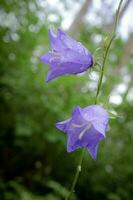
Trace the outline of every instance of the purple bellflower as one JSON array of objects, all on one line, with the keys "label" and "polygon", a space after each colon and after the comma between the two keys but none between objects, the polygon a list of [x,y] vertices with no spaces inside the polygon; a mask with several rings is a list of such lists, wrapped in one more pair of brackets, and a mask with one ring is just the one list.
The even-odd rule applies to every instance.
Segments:
[{"label": "purple bellflower", "polygon": [[93,66],[93,58],[92,56],[84,46],[79,42],[70,37],[66,34],[60,29],[59,30],[58,28],[56,36],[50,29],[49,32],[49,36],[51,48],[48,52],[41,56],[40,59],[43,63],[47,64],[51,67],[48,73],[47,78],[46,80],[49,81],[58,77],[65,74],[77,74],[85,71],[89,68]]},{"label": "purple bellflower", "polygon": [[71,152],[81,147],[86,148],[88,148],[87,149],[94,160],[96,159],[99,142],[105,138],[105,133],[108,126],[109,116],[106,110],[100,106],[98,105],[94,105],[83,108],[81,108],[78,106],[73,109],[72,116],[70,119],[60,122],[56,123],[56,127],[60,130],[66,133],[67,137],[67,152]]}]

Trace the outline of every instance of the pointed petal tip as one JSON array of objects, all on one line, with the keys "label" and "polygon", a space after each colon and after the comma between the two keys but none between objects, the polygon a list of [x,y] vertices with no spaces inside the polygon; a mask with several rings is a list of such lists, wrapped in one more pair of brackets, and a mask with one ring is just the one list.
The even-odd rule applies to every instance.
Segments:
[{"label": "pointed petal tip", "polygon": [[65,33],[61,30],[60,26],[57,30],[57,33],[62,33],[60,34],[64,33],[63,34]]},{"label": "pointed petal tip", "polygon": [[48,64],[48,59],[44,56],[46,55],[43,55],[39,57],[39,61],[45,64]]},{"label": "pointed petal tip", "polygon": [[70,153],[74,150],[69,149],[71,148],[70,147],[67,147],[67,152]]},{"label": "pointed petal tip", "polygon": [[95,154],[93,154],[89,152],[93,160],[96,161],[97,159],[97,153]]},{"label": "pointed petal tip", "polygon": [[95,160],[96,162],[97,158],[97,152],[95,155],[91,155],[94,161]]},{"label": "pointed petal tip", "polygon": [[66,133],[67,135],[68,124],[70,121],[70,119],[67,119],[67,120],[59,122],[58,122],[55,124],[56,128]]},{"label": "pointed petal tip", "polygon": [[38,58],[41,62],[43,62],[43,55]]},{"label": "pointed petal tip", "polygon": [[61,29],[60,27],[59,27],[56,32],[55,34],[50,28],[48,31],[50,39],[54,39],[55,38],[60,37],[60,35],[65,34]]},{"label": "pointed petal tip", "polygon": [[46,78],[46,81],[44,82],[48,83],[51,81]]},{"label": "pointed petal tip", "polygon": [[46,78],[46,83],[50,82],[51,79],[50,79],[48,75]]},{"label": "pointed petal tip", "polygon": [[87,148],[87,149],[93,160],[96,160],[97,159],[98,147],[100,145],[97,144],[96,146],[88,147]]},{"label": "pointed petal tip", "polygon": [[58,28],[56,33],[54,32],[50,29],[48,29],[49,37],[51,39],[55,39],[57,37],[58,33]]},{"label": "pointed petal tip", "polygon": [[73,109],[73,114],[77,112],[79,112],[80,114],[81,108],[80,106],[75,106]]},{"label": "pointed petal tip", "polygon": [[48,83],[48,82],[52,81],[58,77],[52,77],[52,76],[48,74],[46,78],[46,82]]},{"label": "pointed petal tip", "polygon": [[58,125],[59,126],[61,122],[56,122],[55,125],[58,129]]},{"label": "pointed petal tip", "polygon": [[70,153],[74,151],[75,150],[71,145],[70,147],[67,143],[67,152]]},{"label": "pointed petal tip", "polygon": [[54,34],[52,30],[50,29],[48,29],[48,32],[50,36],[54,36]]},{"label": "pointed petal tip", "polygon": [[64,132],[65,130],[64,131],[65,127],[64,124],[62,122],[58,122],[56,123],[55,124],[56,128],[59,129],[59,130]]},{"label": "pointed petal tip", "polygon": [[53,75],[52,70],[51,68],[48,72],[46,79],[46,81],[47,83],[53,80],[55,77]]},{"label": "pointed petal tip", "polygon": [[47,64],[49,64],[50,55],[47,51],[46,53],[39,57],[39,60],[44,63]]}]

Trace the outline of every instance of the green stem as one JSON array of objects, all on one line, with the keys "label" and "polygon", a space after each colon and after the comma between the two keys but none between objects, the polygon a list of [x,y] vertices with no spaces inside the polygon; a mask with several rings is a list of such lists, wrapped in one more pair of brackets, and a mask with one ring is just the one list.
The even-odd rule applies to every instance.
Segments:
[{"label": "green stem", "polygon": [[119,4],[118,8],[116,12],[115,23],[114,21],[114,26],[111,37],[106,48],[106,49],[102,65],[100,77],[98,83],[97,91],[96,93],[95,104],[97,104],[98,96],[99,95],[102,84],[103,77],[105,68],[105,66],[108,54],[112,43],[115,38],[116,30],[117,27],[119,14],[120,10],[123,0],[121,0]]},{"label": "green stem", "polygon": [[[113,41],[115,37],[116,29],[117,27],[119,14],[120,10],[123,0],[120,0],[120,2],[118,8],[116,12],[115,23],[114,21],[114,26],[111,37],[107,46],[106,49],[102,65],[100,77],[99,78],[97,90],[95,100],[95,104],[97,104],[97,101],[99,93],[101,88],[105,67],[106,62],[109,51],[110,48]],[[79,160],[76,171],[72,184],[71,189],[68,195],[65,200],[69,200],[71,197],[75,189],[76,184],[78,180],[80,172],[81,172],[81,168],[83,160],[84,155],[85,153],[85,149],[82,149],[81,154],[79,158]]]},{"label": "green stem", "polygon": [[76,171],[73,181],[70,192],[69,193],[65,200],[69,200],[74,192],[75,187],[80,173],[81,172],[81,168],[82,164],[85,151],[85,149],[82,149],[81,153],[81,157],[80,155],[79,160]]}]

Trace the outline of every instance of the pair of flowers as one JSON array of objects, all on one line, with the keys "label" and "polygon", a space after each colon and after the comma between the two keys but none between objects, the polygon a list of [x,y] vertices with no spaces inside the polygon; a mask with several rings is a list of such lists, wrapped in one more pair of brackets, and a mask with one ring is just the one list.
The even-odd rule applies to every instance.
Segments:
[{"label": "pair of flowers", "polygon": [[[83,108],[78,106],[74,107],[71,118],[67,120],[60,122],[56,123],[56,127],[67,135],[67,152],[71,152],[81,147],[86,148],[89,152],[93,159],[96,159],[99,142],[105,138],[105,133],[107,129],[108,125],[109,117],[107,111],[102,107],[98,105],[93,105]],[[58,29],[56,36],[50,29],[49,32],[49,36],[50,40],[51,50],[39,58],[42,62],[51,66],[47,76],[47,82],[58,77],[65,74],[77,74],[85,71],[89,68],[93,66],[93,57],[83,45],[67,35],[62,30]]]}]

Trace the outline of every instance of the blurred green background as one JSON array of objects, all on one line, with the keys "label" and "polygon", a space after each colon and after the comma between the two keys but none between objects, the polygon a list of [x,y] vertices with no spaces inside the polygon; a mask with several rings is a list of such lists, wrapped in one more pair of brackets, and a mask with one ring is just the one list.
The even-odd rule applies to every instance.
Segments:
[{"label": "blurred green background", "polygon": [[[93,104],[97,85],[99,70],[99,66],[83,74],[76,76],[67,76],[61,77],[47,84],[45,78],[49,67],[40,63],[38,58],[49,49],[48,28],[55,28],[61,27],[72,36],[82,42],[91,52],[94,56],[97,62],[101,63],[105,46],[111,31],[114,18],[114,11],[117,5],[118,1],[71,0],[73,1],[63,0],[2,0],[0,8],[0,200],[62,200],[68,192],[74,173],[77,163],[80,149],[70,154],[66,153],[66,139],[64,134],[60,132],[55,128],[54,123],[67,119],[71,114],[73,106],[78,105],[82,107]],[[118,25],[118,35],[111,48],[110,54],[107,62],[105,75],[99,101],[105,108],[114,113],[110,121],[110,129],[105,140],[100,145],[97,161],[93,161],[89,154],[86,153],[80,178],[76,187],[76,192],[71,199],[80,200],[133,200],[133,69],[133,35],[130,17],[130,10],[133,9],[133,4],[132,0],[128,0],[124,2],[120,15],[120,22]]]}]

